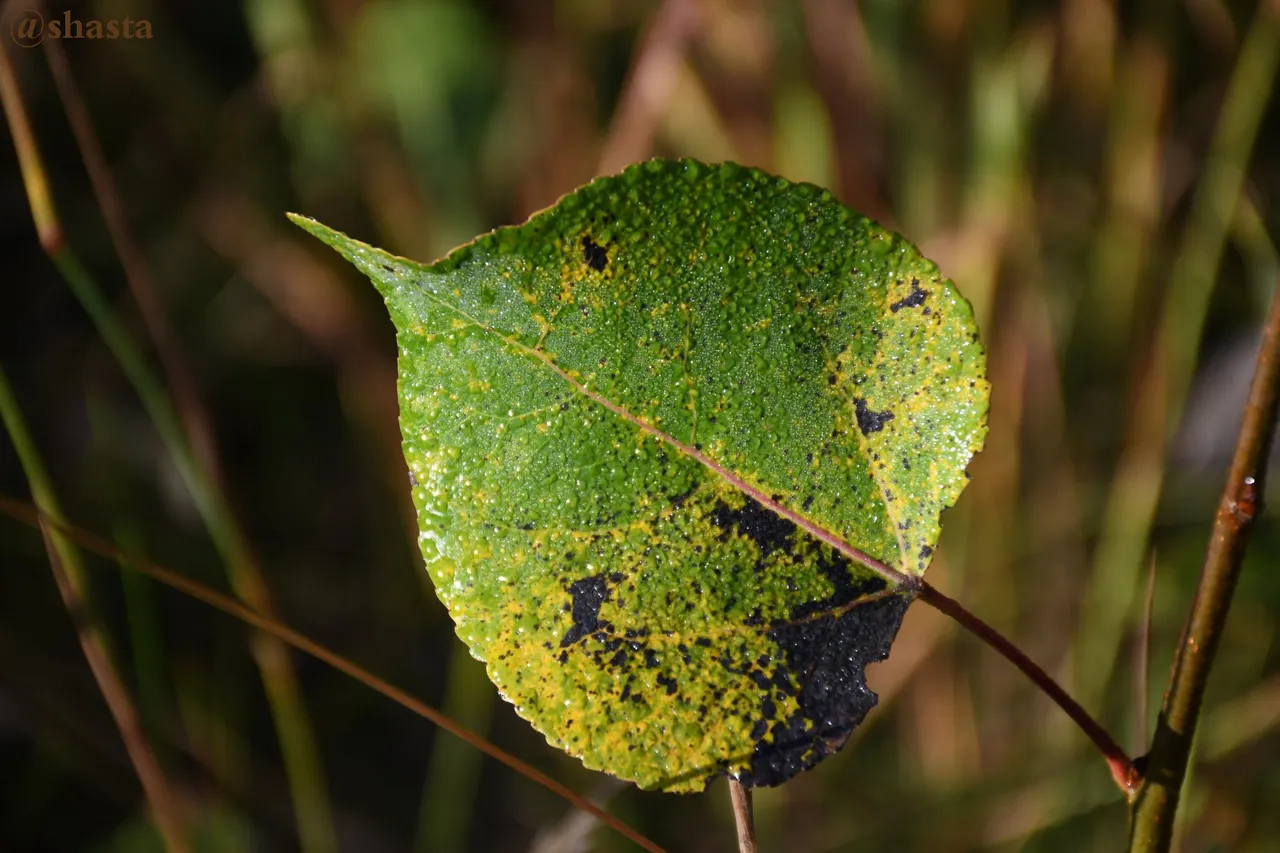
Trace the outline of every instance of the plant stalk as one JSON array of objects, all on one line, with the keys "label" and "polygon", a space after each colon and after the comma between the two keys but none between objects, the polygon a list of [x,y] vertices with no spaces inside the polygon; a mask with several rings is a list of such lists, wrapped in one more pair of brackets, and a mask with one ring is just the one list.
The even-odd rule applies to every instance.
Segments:
[{"label": "plant stalk", "polygon": [[1265,0],[1259,5],[1236,59],[1171,266],[1149,359],[1132,393],[1132,421],[1104,507],[1093,575],[1083,601],[1083,611],[1090,615],[1087,625],[1077,636],[1073,650],[1077,665],[1075,688],[1083,701],[1093,704],[1102,702],[1113,667],[1098,664],[1113,659],[1130,622],[1165,477],[1169,427],[1181,420],[1200,352],[1200,344],[1234,212],[1246,196],[1246,176],[1280,66],[1280,0]]},{"label": "plant stalk", "polygon": [[1192,754],[1192,743],[1203,701],[1204,691],[1226,621],[1253,524],[1262,511],[1266,472],[1280,397],[1280,285],[1278,281],[1263,337],[1238,441],[1216,515],[1199,582],[1176,654],[1145,772],[1145,779],[1133,804],[1129,851],[1162,853],[1170,848],[1179,798]]}]

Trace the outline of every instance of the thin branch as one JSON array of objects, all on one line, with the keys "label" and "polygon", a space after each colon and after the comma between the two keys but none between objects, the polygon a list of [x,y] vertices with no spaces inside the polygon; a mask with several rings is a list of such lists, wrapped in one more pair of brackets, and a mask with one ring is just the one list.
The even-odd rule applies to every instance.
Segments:
[{"label": "thin branch", "polygon": [[1029,658],[1011,641],[952,599],[925,582],[920,585],[919,598],[953,619],[1012,663],[1064,711],[1102,752],[1116,784],[1127,794],[1131,794],[1140,781],[1133,762],[1110,734],[1046,672]]},{"label": "thin branch", "polygon": [[0,514],[37,529],[49,526],[86,550],[112,560],[125,570],[135,572],[176,590],[274,637],[285,644],[330,666],[442,728],[594,817],[651,853],[665,853],[664,849],[616,817],[520,759],[506,752],[405,691],[374,675],[359,665],[304,635],[234,599],[138,555],[127,552],[107,540],[13,498],[0,495]]},{"label": "thin branch", "polygon": [[[1138,793],[1131,813],[1129,851],[1163,853],[1172,845],[1179,799],[1187,775],[1205,687],[1223,629],[1253,523],[1261,508],[1266,461],[1275,424],[1278,388],[1280,384],[1280,287],[1278,283],[1264,332],[1236,449],[1215,519],[1197,591],[1181,635],[1145,770],[1146,779]],[[1220,248],[1216,243],[1212,252],[1197,249],[1201,221],[1223,229],[1231,221],[1253,142],[1280,65],[1280,0],[1264,0],[1258,7],[1231,75],[1182,252],[1175,258],[1170,300],[1186,297],[1184,281],[1213,280],[1219,266]],[[1174,328],[1174,337],[1197,339],[1196,329]]]},{"label": "thin branch", "polygon": [[1261,512],[1265,489],[1266,465],[1275,429],[1280,388],[1280,284],[1279,280],[1264,332],[1240,432],[1227,480],[1219,503],[1199,583],[1175,658],[1148,762],[1146,779],[1135,800],[1130,841],[1130,851],[1167,851],[1171,843],[1179,797],[1191,756],[1192,742],[1203,701],[1205,687],[1215,657],[1254,522]]},{"label": "thin branch", "polygon": [[758,853],[754,823],[752,796],[751,790],[732,777],[729,781],[729,789],[737,833],[739,853]]}]

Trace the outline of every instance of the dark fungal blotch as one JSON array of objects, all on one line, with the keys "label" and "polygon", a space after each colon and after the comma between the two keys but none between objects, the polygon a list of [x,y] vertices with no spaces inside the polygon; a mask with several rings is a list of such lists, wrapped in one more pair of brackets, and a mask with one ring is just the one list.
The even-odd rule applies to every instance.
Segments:
[{"label": "dark fungal blotch", "polygon": [[909,295],[898,301],[890,305],[890,311],[895,313],[904,308],[913,307],[918,307],[924,303],[929,293],[921,288],[918,279],[913,278],[911,282],[912,289]]},{"label": "dark fungal blotch", "polygon": [[854,398],[855,413],[858,426],[863,435],[868,435],[882,430],[887,422],[894,418],[894,414],[888,410],[878,412],[871,410],[864,398]]},{"label": "dark fungal blotch", "polygon": [[[752,719],[751,736],[755,746],[748,769],[737,776],[745,785],[772,786],[782,783],[842,748],[852,731],[876,703],[878,698],[865,684],[865,666],[886,658],[912,596],[908,593],[897,593],[850,607],[846,612],[833,612],[873,594],[887,592],[887,583],[879,577],[856,577],[852,563],[838,553],[824,548],[815,566],[832,585],[831,595],[791,608],[787,620],[775,620],[767,634],[780,650],[779,656],[762,655],[739,666],[726,653],[719,662],[726,670],[747,676],[760,692],[759,712]],[[790,694],[797,698],[798,711],[781,718],[777,703]]]},{"label": "dark fungal blotch", "polygon": [[712,522],[726,533],[732,529],[749,538],[757,545],[763,559],[776,550],[785,547],[796,531],[795,523],[766,508],[749,496],[744,496],[746,501],[742,508],[733,509],[723,502],[718,502],[710,517]]},{"label": "dark fungal blotch", "polygon": [[560,647],[566,647],[595,632],[600,628],[599,615],[600,608],[609,597],[608,581],[604,574],[581,579],[572,583],[567,590],[573,598],[571,616],[573,624],[561,640]]},{"label": "dark fungal blotch", "polygon": [[[850,734],[879,700],[865,683],[865,666],[886,659],[911,598],[907,593],[896,593],[862,604],[837,615],[803,618],[810,612],[826,611],[884,586],[880,580],[859,586],[849,581],[847,577],[831,598],[796,609],[791,621],[776,625],[767,635],[782,649],[783,659],[777,662],[770,683],[789,689],[792,675],[799,684],[798,710],[786,719],[777,719],[777,706],[766,690],[752,733],[756,742],[749,769],[737,777],[748,786],[777,786],[842,748]],[[836,561],[829,568],[838,569]]]},{"label": "dark fungal blotch", "polygon": [[594,270],[599,271],[604,271],[608,262],[608,254],[605,248],[594,242],[590,236],[584,236],[582,239],[582,244],[585,263]]}]

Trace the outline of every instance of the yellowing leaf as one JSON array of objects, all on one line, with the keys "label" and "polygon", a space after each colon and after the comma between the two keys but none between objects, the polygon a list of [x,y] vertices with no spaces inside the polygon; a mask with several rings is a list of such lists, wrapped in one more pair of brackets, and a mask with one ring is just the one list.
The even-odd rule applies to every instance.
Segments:
[{"label": "yellowing leaf", "polygon": [[812,533],[822,530],[912,578],[924,572],[939,534],[939,516],[965,486],[965,467],[985,436],[985,359],[969,305],[907,241],[843,207],[825,191],[730,164],[686,162],[651,161],[587,185],[519,227],[498,229],[429,266],[397,258],[303,218],[294,221],[348,257],[384,294],[398,333],[401,425],[426,566],[462,637],[506,698],[557,747],[646,788],[691,792],[723,772],[756,786],[778,784],[838,749],[877,700],[864,681],[864,667],[886,657],[913,590],[845,557]]}]

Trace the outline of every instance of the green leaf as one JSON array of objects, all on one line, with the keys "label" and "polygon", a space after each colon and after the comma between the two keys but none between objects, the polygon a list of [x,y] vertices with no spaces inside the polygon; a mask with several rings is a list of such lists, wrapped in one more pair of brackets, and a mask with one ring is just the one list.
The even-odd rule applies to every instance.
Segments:
[{"label": "green leaf", "polygon": [[[505,697],[557,747],[645,788],[693,792],[723,772],[754,786],[778,784],[837,750],[877,700],[864,681],[864,667],[886,656],[939,534],[939,516],[966,484],[965,467],[985,436],[985,359],[968,302],[907,241],[843,207],[826,191],[731,164],[684,162],[650,161],[583,187],[520,227],[498,229],[429,266],[397,258],[299,216],[293,220],[350,259],[383,293],[398,333],[401,424],[426,565],[459,633]],[[847,557],[860,552],[893,567],[879,572]]]}]

